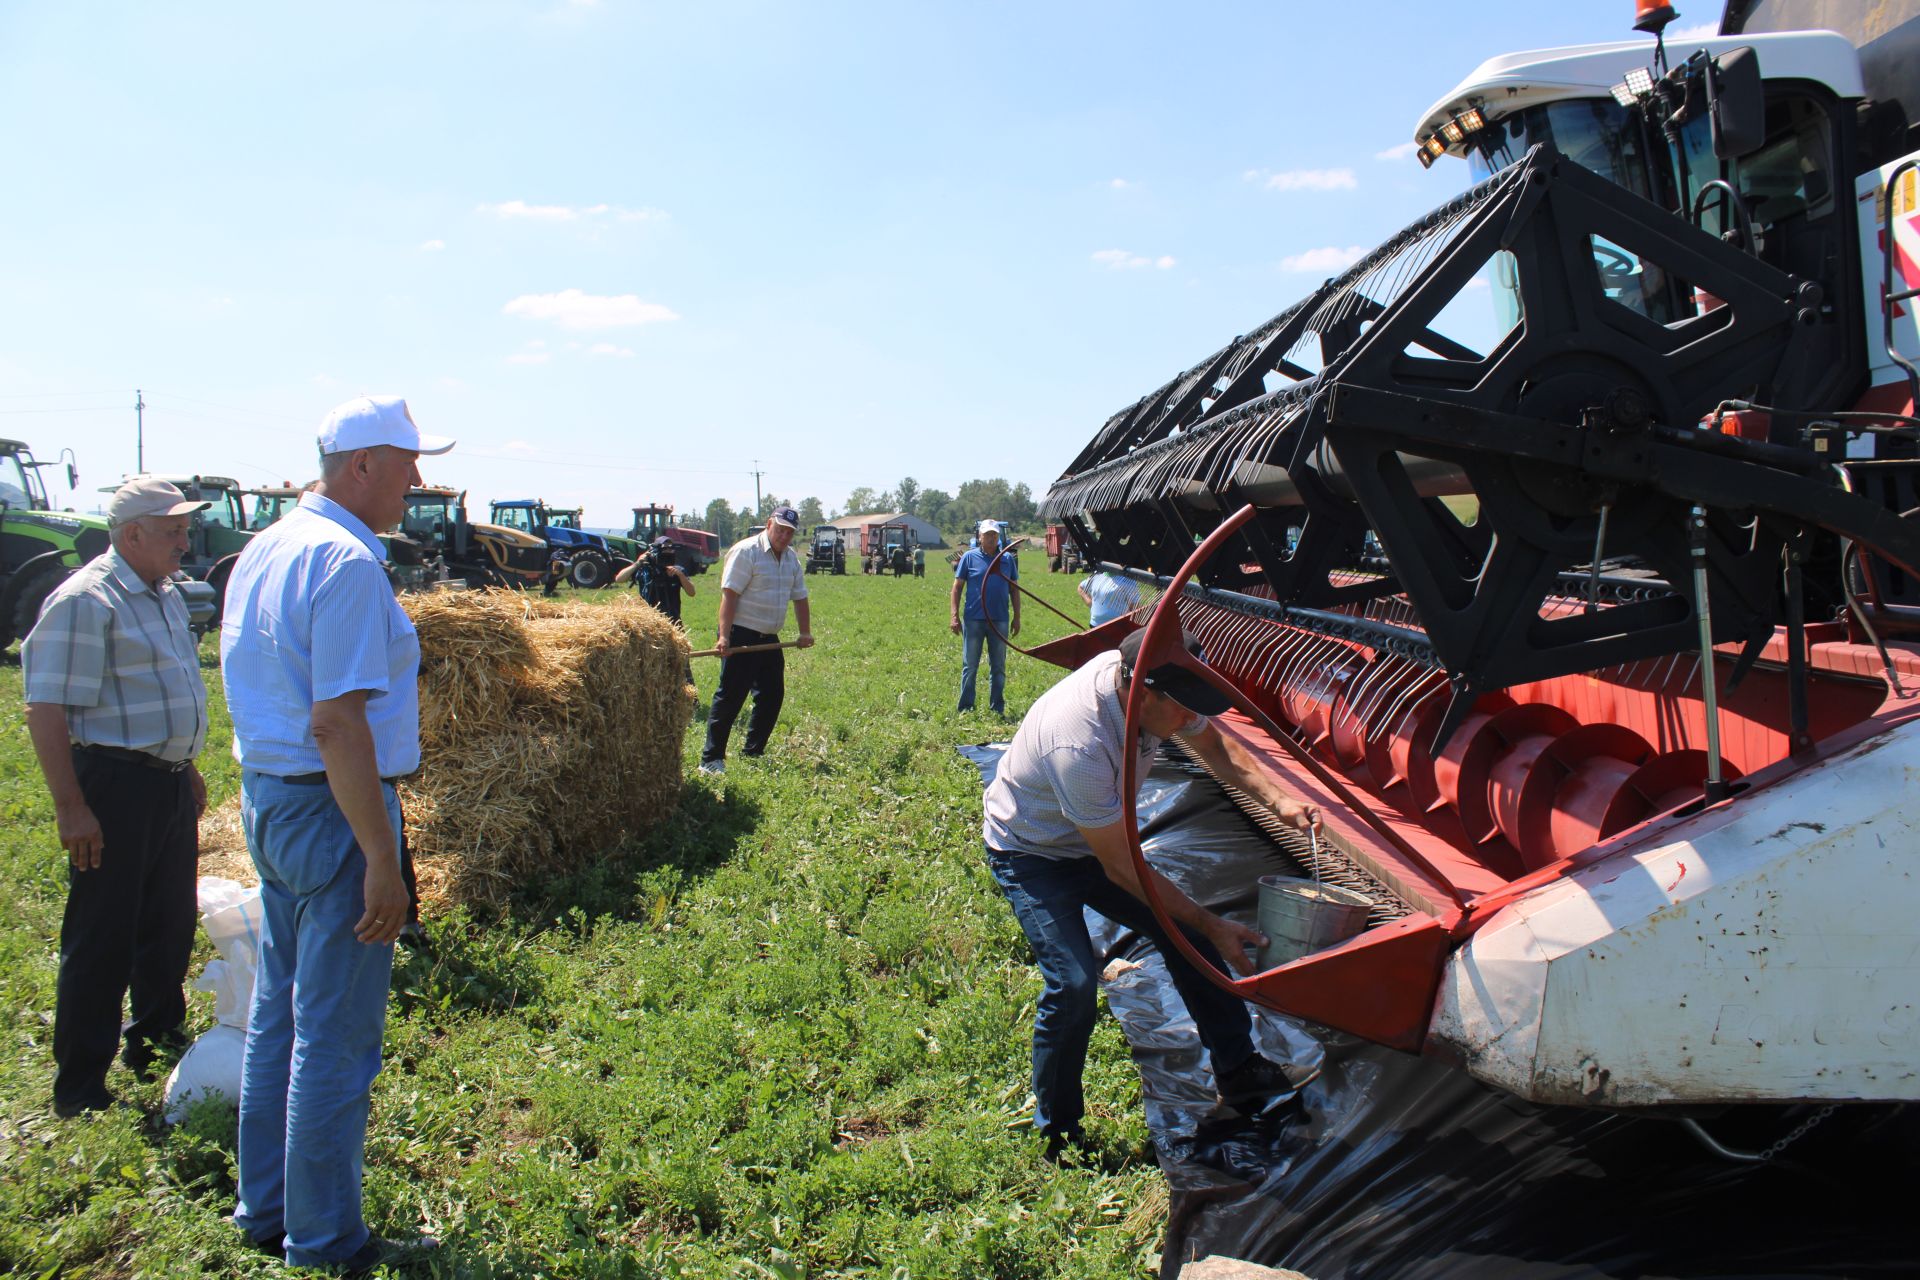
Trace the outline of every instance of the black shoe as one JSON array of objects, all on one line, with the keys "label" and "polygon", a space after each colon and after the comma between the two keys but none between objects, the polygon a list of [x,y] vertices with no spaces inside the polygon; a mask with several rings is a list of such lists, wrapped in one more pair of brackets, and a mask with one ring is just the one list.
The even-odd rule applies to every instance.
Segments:
[{"label": "black shoe", "polygon": [[1256,1114],[1266,1109],[1273,1101],[1288,1098],[1320,1074],[1317,1068],[1302,1068],[1277,1063],[1257,1053],[1244,1063],[1218,1078],[1217,1086],[1221,1102],[1242,1113]]},{"label": "black shoe", "polygon": [[1051,1129],[1041,1131],[1044,1139],[1043,1158],[1050,1163],[1070,1167],[1082,1164],[1091,1153],[1092,1148],[1083,1130],[1076,1126],[1068,1129]]},{"label": "black shoe", "polygon": [[367,1276],[380,1267],[405,1269],[423,1262],[439,1248],[439,1242],[433,1237],[424,1235],[408,1241],[393,1240],[374,1235],[357,1251],[347,1259],[332,1265],[330,1269],[333,1274],[348,1277]]},{"label": "black shoe", "polygon": [[128,1042],[122,1053],[123,1060],[135,1077],[143,1083],[150,1083],[157,1078],[164,1077],[187,1051],[191,1043],[183,1032],[175,1031],[151,1040]]},{"label": "black shoe", "polygon": [[123,1104],[111,1094],[103,1090],[101,1093],[87,1096],[77,1100],[63,1102],[56,1100],[53,1107],[55,1115],[62,1119],[71,1119],[88,1113],[108,1111]]},{"label": "black shoe", "polygon": [[248,1245],[265,1255],[284,1259],[285,1247],[285,1233],[276,1233],[265,1238],[257,1239],[250,1236],[246,1237]]}]

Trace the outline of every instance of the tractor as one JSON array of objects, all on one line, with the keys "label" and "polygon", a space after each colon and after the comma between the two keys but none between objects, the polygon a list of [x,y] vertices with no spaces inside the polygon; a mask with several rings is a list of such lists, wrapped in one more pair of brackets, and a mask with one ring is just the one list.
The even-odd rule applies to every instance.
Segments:
[{"label": "tractor", "polygon": [[406,511],[398,534],[418,546],[429,564],[437,560],[445,576],[462,581],[471,588],[496,587],[534,588],[541,585],[550,560],[547,542],[524,529],[496,524],[478,524],[468,521],[465,491],[446,487],[426,486],[408,490]]},{"label": "tractor", "polygon": [[683,571],[690,574],[704,573],[709,565],[719,560],[722,552],[718,535],[701,529],[673,524],[674,507],[651,505],[633,507],[634,521],[627,535],[642,547],[664,535],[676,545],[676,562]]},{"label": "tractor", "polygon": [[595,589],[610,585],[619,567],[614,550],[604,536],[587,532],[579,527],[580,509],[555,509],[536,499],[494,501],[492,505],[492,522],[499,526],[520,531],[544,541],[549,557],[564,563],[567,580],[578,589]]},{"label": "tractor", "polygon": [[846,530],[830,524],[819,524],[814,529],[806,563],[806,573],[828,573],[844,576],[846,570]]},{"label": "tractor", "polygon": [[[0,648],[25,635],[32,627],[47,596],[73,569],[108,549],[108,522],[101,516],[52,511],[39,471],[47,467],[64,466],[69,489],[77,486],[77,471],[69,453],[64,462],[36,462],[26,443],[0,439]],[[214,593],[203,583],[184,580],[178,583],[196,630],[204,630],[214,617]]]},{"label": "tractor", "polygon": [[870,574],[894,574],[897,578],[913,574],[918,539],[912,528],[904,522],[893,522],[887,524],[866,526],[863,531],[865,571]]}]

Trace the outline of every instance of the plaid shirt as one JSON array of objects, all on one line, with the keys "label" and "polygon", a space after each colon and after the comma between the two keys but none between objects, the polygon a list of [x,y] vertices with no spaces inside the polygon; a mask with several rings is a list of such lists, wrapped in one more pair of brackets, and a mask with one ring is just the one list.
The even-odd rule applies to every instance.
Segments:
[{"label": "plaid shirt", "polygon": [[21,648],[26,703],[61,705],[66,709],[70,733],[75,743],[142,751],[176,763],[196,757],[204,744],[208,725],[205,690],[185,602],[169,580],[151,588],[114,550],[108,550],[71,575],[47,598],[36,624]]},{"label": "plaid shirt", "polygon": [[791,545],[779,556],[774,555],[764,528],[759,534],[733,545],[726,558],[722,573],[722,588],[738,592],[739,598],[733,620],[735,625],[763,633],[777,633],[786,620],[789,602],[808,599],[803,562],[798,551]]}]

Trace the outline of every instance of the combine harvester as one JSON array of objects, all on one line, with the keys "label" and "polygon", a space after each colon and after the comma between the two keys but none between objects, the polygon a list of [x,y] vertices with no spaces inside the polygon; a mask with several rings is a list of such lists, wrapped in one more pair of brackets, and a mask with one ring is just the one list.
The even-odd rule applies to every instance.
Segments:
[{"label": "combine harvester", "polygon": [[[1636,26],[1656,39],[1507,55],[1487,62],[1428,112],[1415,133],[1423,164],[1465,159],[1476,183],[1295,305],[1110,417],[1048,493],[1042,516],[1065,523],[1088,562],[1162,587],[1147,645],[1168,654],[1179,622],[1203,641],[1212,677],[1237,703],[1220,725],[1326,816],[1317,872],[1375,900],[1368,929],[1347,941],[1247,979],[1213,976],[1252,1001],[1390,1046],[1459,1062],[1478,1079],[1534,1102],[1649,1109],[1752,1103],[1891,1103],[1920,1095],[1920,450],[1916,446],[1920,4],[1730,3],[1716,38],[1666,49],[1658,39],[1673,10],[1643,0]],[[1121,619],[1037,651],[1068,666],[1114,645],[1136,622]],[[1800,31],[1810,16],[1861,24],[1852,32]]]}]

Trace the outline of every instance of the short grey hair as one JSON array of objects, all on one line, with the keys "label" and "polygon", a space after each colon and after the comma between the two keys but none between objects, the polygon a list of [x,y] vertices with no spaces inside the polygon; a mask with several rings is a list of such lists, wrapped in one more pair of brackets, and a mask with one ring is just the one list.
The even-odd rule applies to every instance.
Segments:
[{"label": "short grey hair", "polygon": [[132,527],[138,525],[145,526],[150,529],[145,523],[155,517],[144,515],[110,525],[108,533],[110,545],[117,550],[121,549],[126,531]]}]

